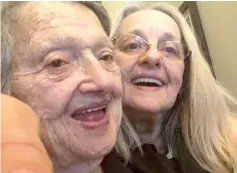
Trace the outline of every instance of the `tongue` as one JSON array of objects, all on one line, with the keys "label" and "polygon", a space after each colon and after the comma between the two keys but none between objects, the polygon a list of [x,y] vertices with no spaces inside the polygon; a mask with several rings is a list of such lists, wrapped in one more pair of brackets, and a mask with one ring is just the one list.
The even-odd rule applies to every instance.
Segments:
[{"label": "tongue", "polygon": [[81,114],[73,114],[72,117],[73,118],[76,120],[89,122],[94,121],[98,121],[102,119],[105,114],[106,113],[102,110],[97,110],[99,111],[94,111],[89,113]]}]

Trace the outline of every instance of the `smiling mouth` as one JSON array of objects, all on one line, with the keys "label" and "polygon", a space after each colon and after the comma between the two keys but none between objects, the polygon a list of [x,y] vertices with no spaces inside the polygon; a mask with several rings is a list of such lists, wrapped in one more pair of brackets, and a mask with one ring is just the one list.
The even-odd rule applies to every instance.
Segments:
[{"label": "smiling mouth", "polygon": [[109,118],[106,112],[107,105],[103,105],[105,106],[96,107],[87,109],[80,111],[75,111],[71,116],[73,119],[79,122],[84,126],[86,127],[95,128],[99,126],[108,122]]},{"label": "smiling mouth", "polygon": [[151,78],[137,78],[132,80],[132,84],[139,86],[152,87],[161,87],[165,84],[163,82],[157,79]]}]

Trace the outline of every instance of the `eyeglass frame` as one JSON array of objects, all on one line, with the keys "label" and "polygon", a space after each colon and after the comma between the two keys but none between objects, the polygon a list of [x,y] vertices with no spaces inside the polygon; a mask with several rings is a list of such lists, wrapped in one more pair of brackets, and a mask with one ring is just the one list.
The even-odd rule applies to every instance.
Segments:
[{"label": "eyeglass frame", "polygon": [[[158,46],[159,48],[159,45],[163,43],[170,42],[181,44],[183,45],[184,53],[184,58],[181,59],[181,58],[178,60],[184,60],[189,57],[191,56],[192,52],[188,46],[186,46],[188,45],[179,41],[169,40],[171,41],[166,41],[156,44],[158,43],[152,43],[147,41],[143,38],[140,36],[132,34],[125,34],[127,35],[113,37],[111,40],[112,42],[117,41],[120,37],[131,36],[137,38],[141,40],[145,43],[146,46],[144,47],[147,49],[143,50],[145,51],[140,53],[142,54],[148,51],[150,46],[152,45],[156,45],[159,52]],[[185,49],[186,48],[188,49]]]}]

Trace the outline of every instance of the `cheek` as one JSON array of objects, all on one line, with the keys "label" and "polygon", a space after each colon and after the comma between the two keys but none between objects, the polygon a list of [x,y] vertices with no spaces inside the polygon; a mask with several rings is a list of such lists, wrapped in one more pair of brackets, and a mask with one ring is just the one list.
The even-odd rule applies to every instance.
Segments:
[{"label": "cheek", "polygon": [[166,69],[169,82],[174,90],[176,90],[176,92],[179,92],[180,89],[183,81],[184,65],[184,63],[182,62],[179,63],[171,64],[166,65]]},{"label": "cheek", "polygon": [[39,75],[40,76],[35,76],[31,75],[33,76],[26,76],[17,78],[12,80],[12,92],[13,96],[14,96],[26,103],[33,108],[37,115],[44,119],[50,119],[55,118],[62,114],[63,110],[67,104],[71,97],[72,91],[72,87],[68,86],[71,84],[66,81],[67,80],[56,83],[53,83],[46,78]]},{"label": "cheek", "polygon": [[127,69],[126,68],[130,66],[127,64],[131,64],[131,59],[125,57],[127,56],[118,51],[116,51],[115,54],[115,61],[117,65],[121,68]]},{"label": "cheek", "polygon": [[122,75],[123,81],[129,78],[129,73],[130,75],[132,71],[137,62],[137,58],[130,58],[120,55],[121,56],[116,56],[116,60],[115,58],[116,63],[120,69]]}]

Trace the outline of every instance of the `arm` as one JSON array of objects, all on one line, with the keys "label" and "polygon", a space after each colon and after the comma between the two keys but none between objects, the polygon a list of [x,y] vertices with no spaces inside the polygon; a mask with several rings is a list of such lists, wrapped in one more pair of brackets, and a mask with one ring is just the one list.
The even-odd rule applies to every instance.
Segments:
[{"label": "arm", "polygon": [[44,147],[44,146],[39,137],[39,121],[38,117],[29,106],[12,97],[1,94],[1,104],[2,110],[1,114],[2,122],[1,120],[2,129],[1,133],[2,139],[1,143],[2,151],[2,168],[1,172],[6,173],[52,173],[52,164]]}]

